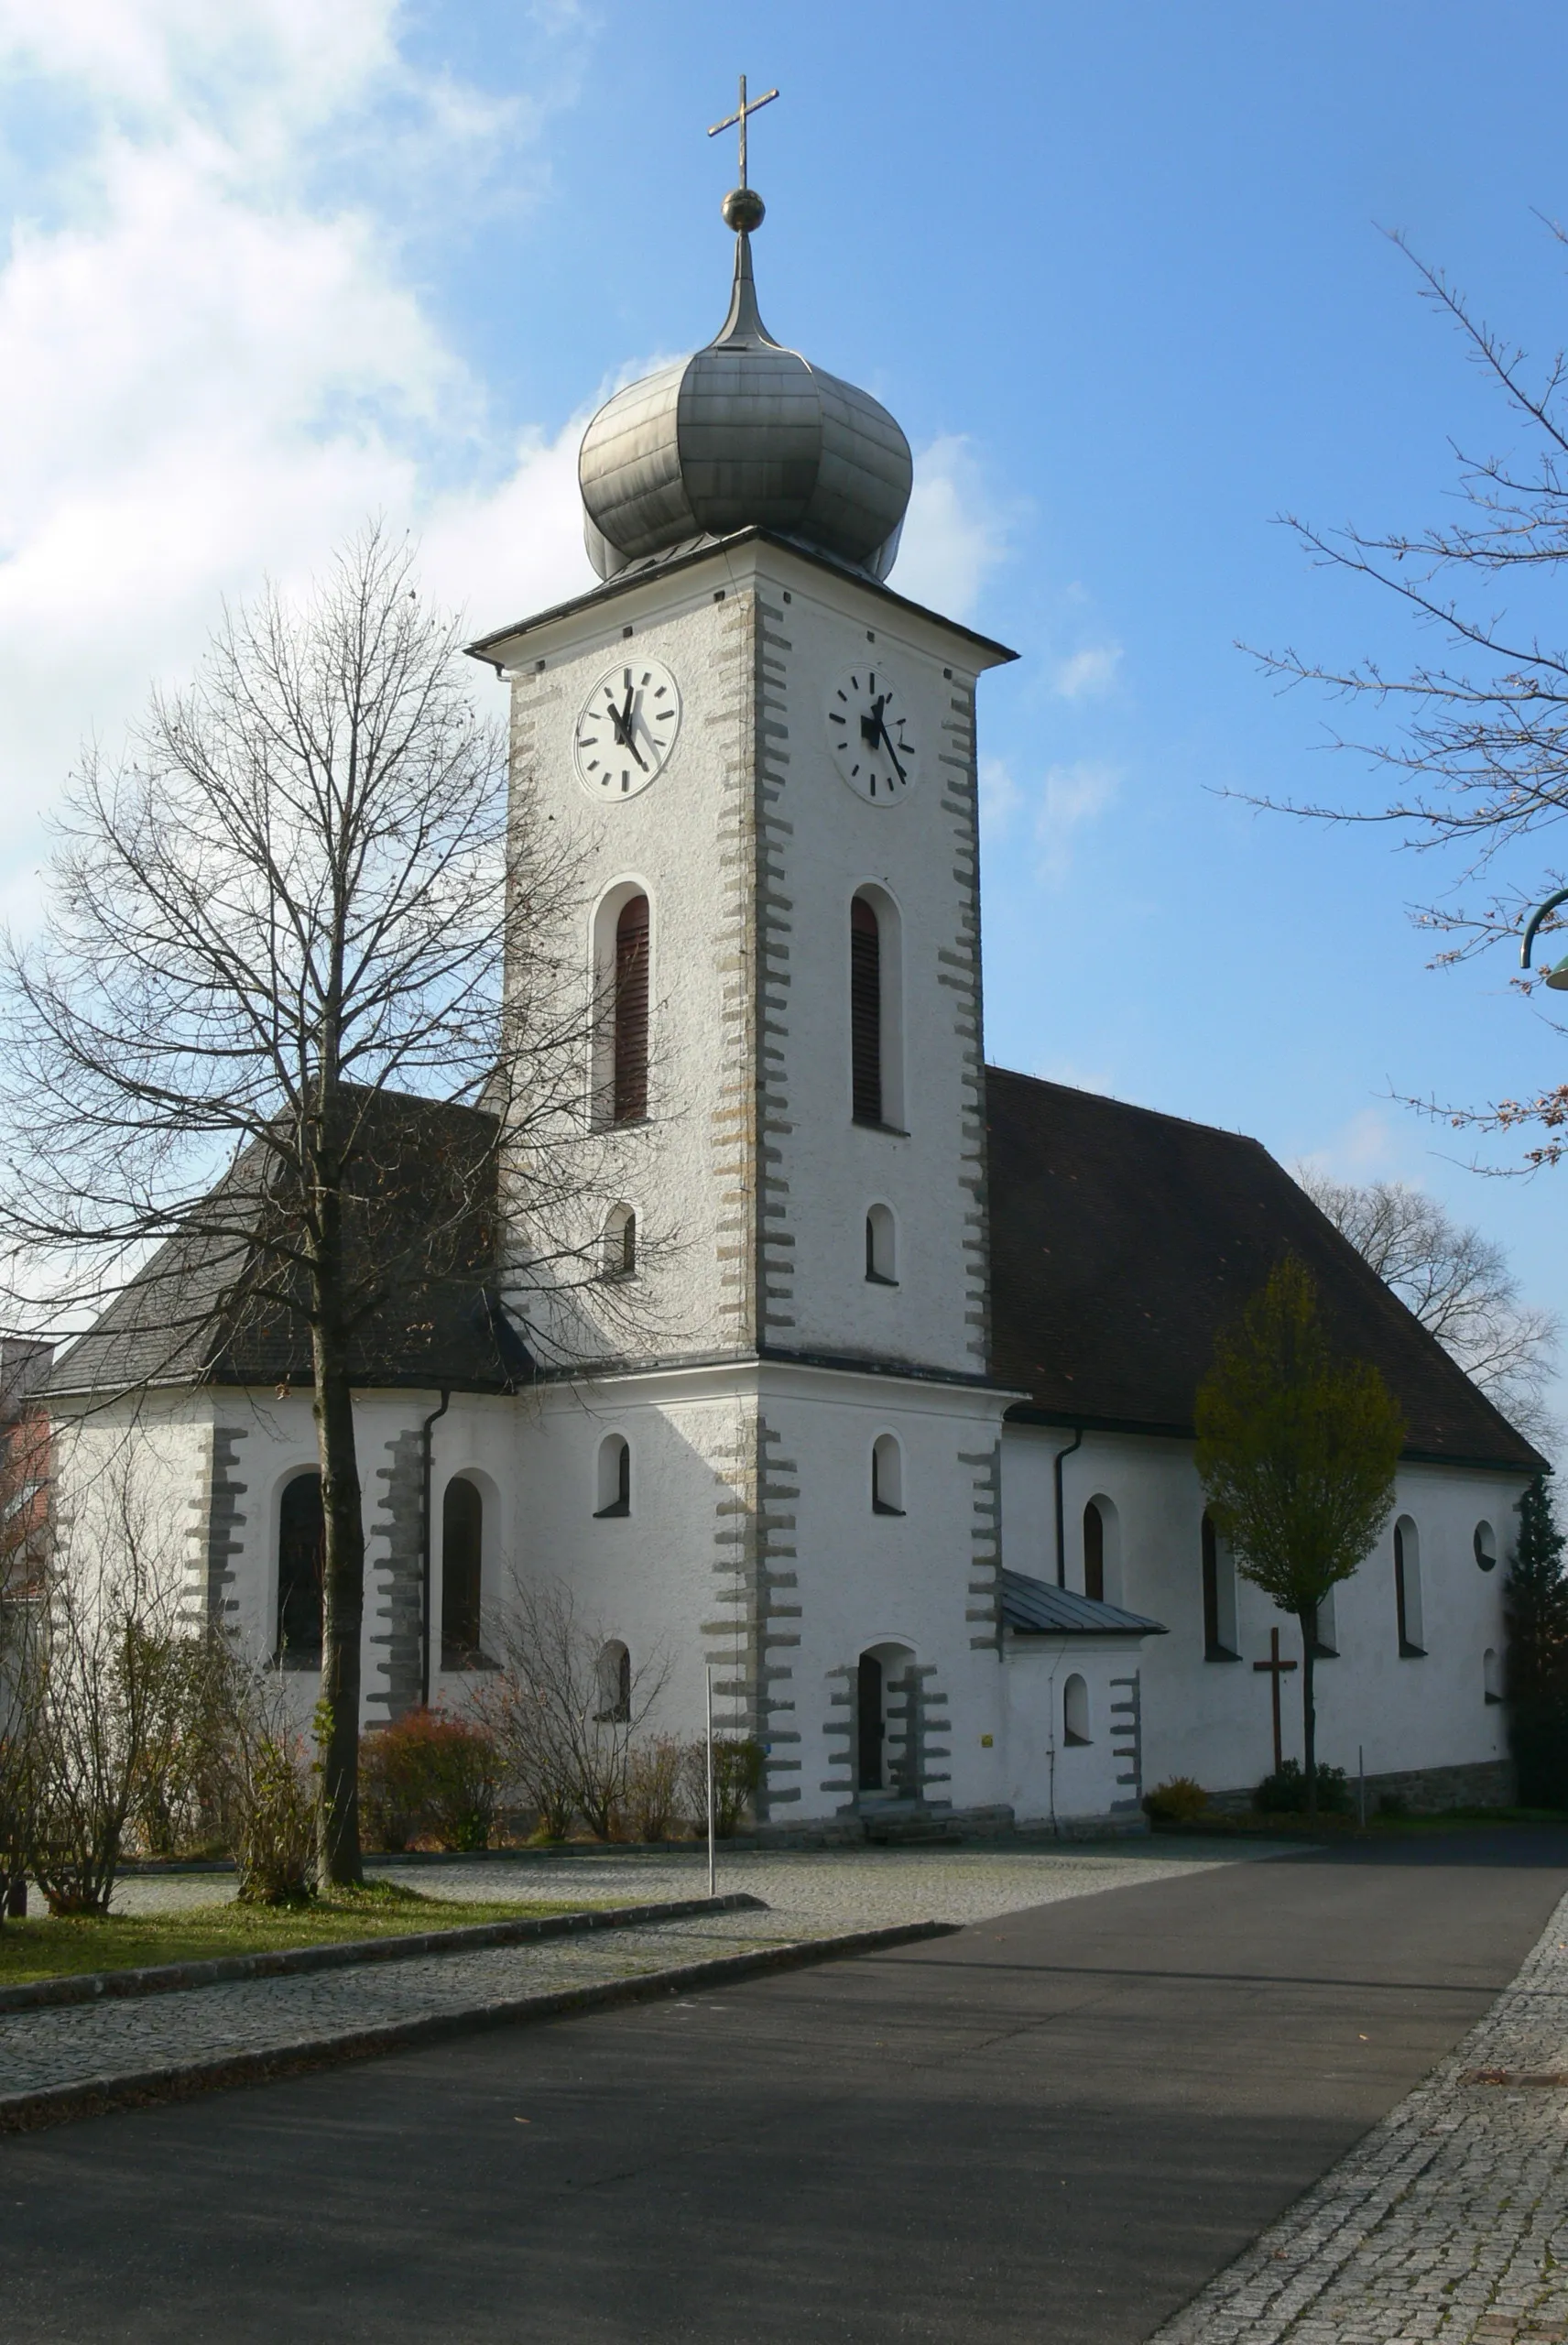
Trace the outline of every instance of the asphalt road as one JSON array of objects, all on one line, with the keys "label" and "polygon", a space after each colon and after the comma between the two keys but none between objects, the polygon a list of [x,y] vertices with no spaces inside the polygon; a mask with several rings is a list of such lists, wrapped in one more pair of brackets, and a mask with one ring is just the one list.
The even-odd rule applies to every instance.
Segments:
[{"label": "asphalt road", "polygon": [[550,2345],[794,2345],[795,2340],[1130,2345],[1145,2337],[1415,2084],[1508,1982],[1568,1884],[1568,1832],[1495,1831],[1234,1867],[1018,1913],[939,1941],[672,2002],[506,2032],[284,2083],[0,2141],[0,2333],[8,2344],[330,2345],[552,2340]]}]

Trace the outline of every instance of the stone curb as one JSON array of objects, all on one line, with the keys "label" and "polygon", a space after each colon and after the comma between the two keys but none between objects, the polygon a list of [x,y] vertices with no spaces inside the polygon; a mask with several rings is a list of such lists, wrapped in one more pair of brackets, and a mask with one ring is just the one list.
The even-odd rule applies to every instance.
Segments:
[{"label": "stone curb", "polygon": [[637,2002],[958,1933],[963,1925],[930,1921],[785,1943],[736,1956],[720,1957],[571,1989],[495,2001],[372,2027],[299,2040],[294,2044],[0,2096],[0,2133],[24,2132],[79,2118],[188,2098],[204,2091],[262,2082],[440,2041],[483,2029],[539,2021]]},{"label": "stone curb", "polygon": [[283,1977],[321,1970],[552,1938],[598,1930],[691,1918],[704,1914],[766,1909],[766,1901],[743,1892],[724,1895],[613,1908],[586,1908],[572,1913],[323,1944],[127,1969],[73,1974],[0,1989],[0,2013],[188,1990],[260,1978]]}]

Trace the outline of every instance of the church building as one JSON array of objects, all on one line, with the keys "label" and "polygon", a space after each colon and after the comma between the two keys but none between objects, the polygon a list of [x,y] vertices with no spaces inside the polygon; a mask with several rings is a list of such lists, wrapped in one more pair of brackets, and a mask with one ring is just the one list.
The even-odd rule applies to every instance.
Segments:
[{"label": "church building", "polygon": [[[569,1587],[616,1684],[655,1653],[669,1673],[649,1728],[697,1731],[711,1664],[719,1724],[764,1746],[758,1829],[804,1838],[952,1830],[1138,1828],[1143,1793],[1177,1773],[1239,1795],[1300,1745],[1297,1624],[1241,1579],[1206,1516],[1192,1456],[1193,1398],[1216,1339],[1288,1250],[1306,1263],[1336,1340],[1382,1370],[1409,1429],[1394,1516],[1379,1546],[1319,1618],[1319,1755],[1421,1806],[1507,1796],[1502,1587],[1519,1493],[1542,1462],[1257,1142],[986,1064],[984,1046],[975,727],[983,677],[1014,654],[890,584],[913,473],[905,434],[877,401],[772,338],[759,314],[750,245],[764,207],[745,184],[724,201],[735,252],[728,317],[704,349],[612,397],[586,428],[579,467],[593,589],[486,635],[471,649],[509,688],[514,776],[577,849],[583,994],[609,1004],[582,1078],[625,1186],[603,1229],[604,1282],[648,1282],[648,1337],[541,1369],[501,1241],[419,1322],[363,1337],[355,1409],[369,1548],[364,1653],[365,1724],[466,1699],[513,1576]],[[298,1675],[302,1717],[315,1697],[321,1510],[304,1334],[234,1329],[218,1275],[175,1354],[153,1338],[160,1279],[201,1303],[201,1265],[173,1246],[55,1363],[50,1397],[62,1461],[130,1426],[189,1542],[191,1601]],[[454,1130],[477,1112],[402,1100],[387,1109]]]}]

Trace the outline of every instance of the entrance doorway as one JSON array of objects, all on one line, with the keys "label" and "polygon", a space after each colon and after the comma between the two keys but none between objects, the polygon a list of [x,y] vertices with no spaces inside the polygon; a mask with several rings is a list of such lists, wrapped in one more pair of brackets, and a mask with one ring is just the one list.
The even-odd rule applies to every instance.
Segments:
[{"label": "entrance doorway", "polygon": [[862,1792],[883,1790],[886,1734],[884,1665],[876,1654],[868,1652],[861,1655],[858,1666],[858,1757],[857,1787]]},{"label": "entrance doorway", "polygon": [[865,1651],[858,1659],[856,1685],[856,1788],[861,1798],[881,1795],[907,1798],[919,1796],[915,1717],[918,1683],[912,1651],[899,1644],[883,1644]]}]

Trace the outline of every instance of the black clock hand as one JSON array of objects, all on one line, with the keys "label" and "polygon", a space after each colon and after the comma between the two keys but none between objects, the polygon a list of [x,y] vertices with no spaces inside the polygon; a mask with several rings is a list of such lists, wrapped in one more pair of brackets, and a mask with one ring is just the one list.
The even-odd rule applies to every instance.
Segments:
[{"label": "black clock hand", "polygon": [[883,714],[887,695],[882,693],[874,701],[869,714],[862,713],[859,722],[862,739],[869,748],[875,749],[883,726]]},{"label": "black clock hand", "polygon": [[887,729],[885,719],[879,710],[877,716],[877,729],[881,742],[885,746],[900,782],[907,786],[907,774],[899,760],[897,750]]}]

